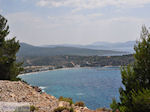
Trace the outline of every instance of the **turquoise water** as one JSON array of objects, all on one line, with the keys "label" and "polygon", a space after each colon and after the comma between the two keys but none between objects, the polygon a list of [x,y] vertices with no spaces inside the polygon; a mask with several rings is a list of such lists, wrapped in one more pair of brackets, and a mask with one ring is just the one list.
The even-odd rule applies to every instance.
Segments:
[{"label": "turquoise water", "polygon": [[118,90],[121,85],[121,78],[120,69],[116,67],[103,67],[99,68],[82,68],[64,69],[51,71],[45,72],[36,73],[29,75],[25,75],[19,76],[30,84],[35,86],[39,86],[46,92],[58,98],[61,96],[67,97],[71,97],[74,101],[84,101],[87,107],[91,109],[95,109],[101,107],[105,107],[109,108],[109,106],[111,102],[114,97],[118,100],[119,100],[119,94]]}]

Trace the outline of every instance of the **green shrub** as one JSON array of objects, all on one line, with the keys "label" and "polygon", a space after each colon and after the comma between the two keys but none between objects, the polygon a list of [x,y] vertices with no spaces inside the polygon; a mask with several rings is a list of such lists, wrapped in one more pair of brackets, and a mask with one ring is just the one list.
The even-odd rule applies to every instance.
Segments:
[{"label": "green shrub", "polygon": [[111,107],[113,112],[116,112],[117,109],[119,109],[119,106],[116,100],[113,98],[112,100],[112,104],[111,102],[110,107]]},{"label": "green shrub", "polygon": [[68,110],[69,112],[69,109],[65,107],[59,107],[55,109],[54,112],[62,112],[64,110]]},{"label": "green shrub", "polygon": [[68,98],[61,96],[59,97],[59,101],[63,101],[71,103],[69,104],[72,105],[73,103],[72,98]]},{"label": "green shrub", "polygon": [[35,106],[31,105],[30,107],[30,111],[33,112],[36,110],[38,110]]},{"label": "green shrub", "polygon": [[134,91],[130,94],[133,94],[131,96],[133,100],[132,101],[132,109],[137,112],[150,112],[150,89],[144,89],[141,91],[139,90],[138,92]]},{"label": "green shrub", "polygon": [[80,101],[78,102],[77,103],[76,101],[75,106],[84,107],[85,107],[85,106],[84,102]]},{"label": "green shrub", "polygon": [[62,112],[63,110],[67,110],[69,112],[74,112],[74,109],[72,108],[68,109],[70,108],[64,107],[60,107],[56,108],[53,112]]},{"label": "green shrub", "polygon": [[99,108],[95,110],[98,111],[99,111],[106,112],[104,111],[111,112],[113,111],[104,107],[103,108]]},{"label": "green shrub", "polygon": [[70,112],[74,112],[74,109],[72,108],[70,108]]}]

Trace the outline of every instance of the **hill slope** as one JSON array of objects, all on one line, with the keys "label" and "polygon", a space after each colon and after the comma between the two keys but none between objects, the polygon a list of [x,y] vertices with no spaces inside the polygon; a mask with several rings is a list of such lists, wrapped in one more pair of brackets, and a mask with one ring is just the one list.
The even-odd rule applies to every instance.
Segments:
[{"label": "hill slope", "polygon": [[68,47],[64,47],[58,46],[60,47],[47,48],[49,47],[42,47],[34,46],[24,43],[19,44],[21,45],[21,47],[19,53],[16,55],[21,56],[49,56],[64,55],[71,55],[86,56],[91,56],[95,55],[102,56],[119,55],[126,54],[126,52],[122,52],[109,50],[96,50],[84,48]]},{"label": "hill slope", "polygon": [[[39,91],[39,88],[37,87],[33,87],[23,82],[19,81],[5,81],[1,80],[0,83],[0,103],[0,112],[5,112],[9,110],[9,112],[14,112],[16,107],[20,106],[21,103],[25,104],[21,106],[27,106],[28,104],[33,106],[37,109],[33,112],[53,112],[54,110],[55,109],[59,107],[64,107],[71,108],[70,104],[69,103],[64,101],[60,101],[53,96],[46,94],[45,92]],[[95,111],[91,110],[86,107],[80,107],[72,105],[73,108],[75,112],[104,112],[104,111]],[[7,105],[4,105],[4,102],[7,103]],[[64,112],[68,112],[70,111],[66,111]],[[106,111],[105,112],[109,112],[110,111]],[[9,106],[8,104],[9,102]]]},{"label": "hill slope", "polygon": [[101,50],[108,50],[119,51],[123,51],[132,53],[134,52],[134,48],[133,50],[135,43],[136,45],[136,41],[129,41],[125,42],[117,42],[113,43],[107,42],[96,42],[88,45],[84,45],[70,44],[55,45],[46,45],[42,47],[48,47],[50,48],[59,47],[57,46],[61,47],[61,46],[65,47],[69,47],[84,48],[88,49]]}]

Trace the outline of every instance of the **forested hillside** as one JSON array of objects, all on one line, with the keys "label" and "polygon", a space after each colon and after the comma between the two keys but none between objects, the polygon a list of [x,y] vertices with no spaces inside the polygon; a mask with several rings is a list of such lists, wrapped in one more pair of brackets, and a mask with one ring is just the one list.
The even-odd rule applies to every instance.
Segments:
[{"label": "forested hillside", "polygon": [[91,66],[89,67],[104,66],[117,66],[126,65],[132,63],[134,61],[133,56],[133,55],[116,56],[77,56],[66,55],[62,56],[51,56],[45,57],[47,56],[43,57],[39,56],[34,57],[36,56],[30,57],[32,56],[28,57],[21,57],[17,59],[20,61],[24,61],[24,66],[32,66],[30,65],[39,66],[45,66],[50,65],[55,66],[59,66],[72,67],[76,65],[80,65],[82,67]]},{"label": "forested hillside", "polygon": [[55,48],[42,47],[34,46],[24,43],[19,44],[21,45],[21,47],[19,53],[17,55],[22,57],[27,56],[49,56],[64,55],[71,55],[86,56],[94,56],[96,55],[101,56],[105,56],[120,55],[125,54],[128,52],[123,52],[108,50],[95,50],[84,48],[68,47],[53,47]]}]

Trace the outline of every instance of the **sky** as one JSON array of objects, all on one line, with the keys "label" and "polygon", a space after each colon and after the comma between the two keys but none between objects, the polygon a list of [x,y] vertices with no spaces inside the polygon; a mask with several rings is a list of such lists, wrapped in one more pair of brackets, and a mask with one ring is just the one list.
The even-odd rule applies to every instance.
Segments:
[{"label": "sky", "polygon": [[8,20],[8,24],[10,27],[10,35],[7,37],[10,38],[16,36],[18,41],[28,43],[34,45],[71,44],[80,44],[84,45],[86,44],[90,44],[94,42],[100,42],[104,41],[109,42],[122,42],[136,40],[140,38],[140,34],[142,25],[146,25],[148,29],[150,26],[150,0],[0,0],[0,14],[4,16]]}]

